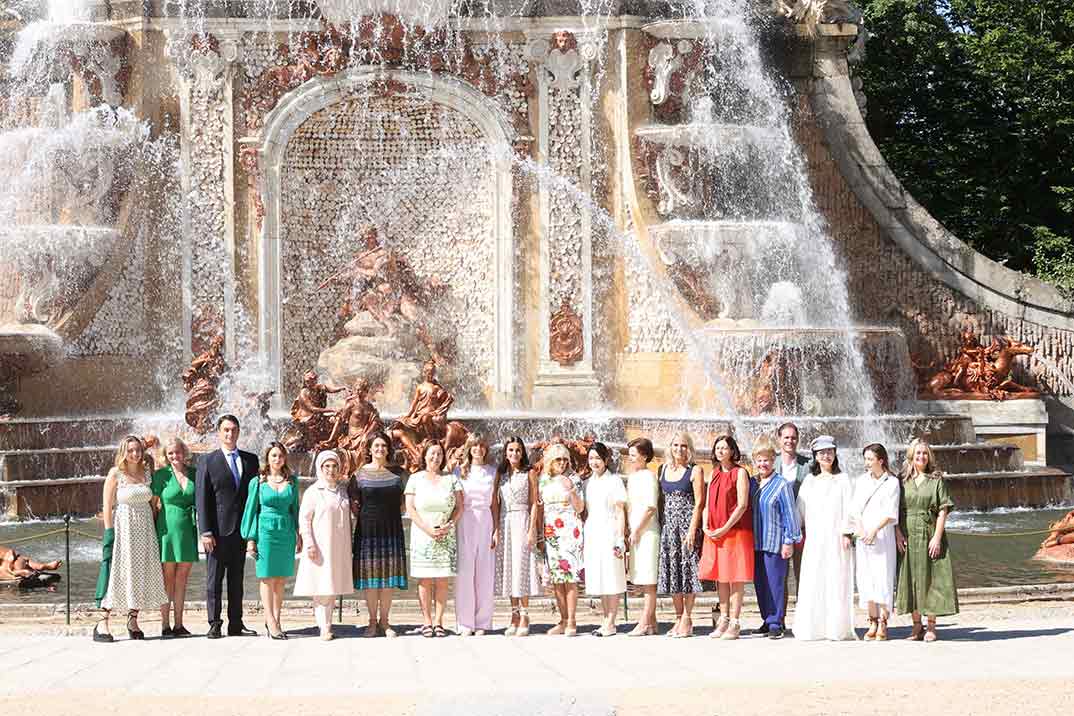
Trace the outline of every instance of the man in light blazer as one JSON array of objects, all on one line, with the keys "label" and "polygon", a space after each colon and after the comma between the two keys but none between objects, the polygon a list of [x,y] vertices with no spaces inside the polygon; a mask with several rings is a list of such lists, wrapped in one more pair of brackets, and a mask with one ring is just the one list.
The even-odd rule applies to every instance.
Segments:
[{"label": "man in light blazer", "polygon": [[197,519],[206,557],[207,573],[206,593],[209,624],[208,638],[217,639],[223,637],[221,616],[222,608],[221,594],[225,576],[227,580],[228,620],[227,636],[255,636],[256,632],[246,628],[242,621],[245,544],[240,535],[240,525],[251,482],[255,481],[259,473],[259,461],[256,455],[236,448],[241,425],[234,415],[224,415],[218,419],[217,426],[220,448],[201,457],[198,463],[195,482]]},{"label": "man in light blazer", "polygon": [[[777,441],[780,447],[780,452],[775,461],[774,471],[791,485],[796,499],[802,483],[810,473],[809,465],[811,461],[798,453],[799,431],[795,423],[789,422],[781,425],[777,430]],[[796,585],[799,583],[803,544],[799,543],[795,548],[792,558],[793,571],[796,579]],[[785,583],[784,596],[785,601],[784,610],[786,614],[786,603],[789,593]]]}]

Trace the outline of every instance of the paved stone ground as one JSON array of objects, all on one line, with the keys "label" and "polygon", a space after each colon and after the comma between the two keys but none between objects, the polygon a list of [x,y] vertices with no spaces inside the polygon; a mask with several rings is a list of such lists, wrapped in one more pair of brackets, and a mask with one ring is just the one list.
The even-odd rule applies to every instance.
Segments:
[{"label": "paved stone ground", "polygon": [[[66,714],[189,713],[204,716],[243,714],[414,714],[418,716],[551,715],[788,713],[801,714],[1049,714],[1068,711],[1074,678],[1074,601],[1055,601],[1008,605],[971,605],[959,616],[940,620],[942,641],[932,644],[904,642],[908,621],[900,618],[888,643],[803,643],[751,637],[722,643],[702,636],[711,630],[708,618],[698,619],[699,636],[692,639],[561,637],[506,638],[496,632],[482,637],[360,639],[361,617],[349,616],[332,643],[316,639],[310,614],[291,612],[285,625],[296,630],[286,643],[260,638],[158,640],[159,623],[144,619],[147,641],[93,644],[83,623],[64,636],[62,627],[45,620],[0,624],[0,707],[3,713]],[[412,613],[400,610],[399,624],[415,624]],[[203,614],[193,614],[189,624],[201,628]],[[750,612],[744,621],[752,626],[758,618]]]}]

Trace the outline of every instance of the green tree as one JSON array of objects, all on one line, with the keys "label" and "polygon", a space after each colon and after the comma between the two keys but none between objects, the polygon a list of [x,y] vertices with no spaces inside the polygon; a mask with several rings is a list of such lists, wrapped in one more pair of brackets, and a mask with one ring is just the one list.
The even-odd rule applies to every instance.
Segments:
[{"label": "green tree", "polygon": [[1074,289],[1074,2],[1055,0],[861,0],[864,23],[870,33],[865,60],[857,69],[869,98],[867,124],[888,161],[910,192],[954,233],[981,252],[1018,270],[1029,271],[1069,289]]}]

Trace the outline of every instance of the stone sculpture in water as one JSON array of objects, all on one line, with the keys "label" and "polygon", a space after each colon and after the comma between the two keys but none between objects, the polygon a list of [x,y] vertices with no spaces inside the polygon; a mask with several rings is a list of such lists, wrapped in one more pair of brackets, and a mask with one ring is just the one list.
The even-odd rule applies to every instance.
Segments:
[{"label": "stone sculpture in water", "polygon": [[1061,519],[1050,526],[1051,532],[1041,545],[1034,558],[1051,561],[1074,562],[1074,511],[1070,511]]}]

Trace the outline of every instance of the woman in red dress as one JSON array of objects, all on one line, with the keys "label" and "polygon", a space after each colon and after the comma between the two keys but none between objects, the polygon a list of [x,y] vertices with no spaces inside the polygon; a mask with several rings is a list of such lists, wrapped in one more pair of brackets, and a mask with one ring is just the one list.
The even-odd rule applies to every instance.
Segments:
[{"label": "woman in red dress", "polygon": [[752,518],[749,496],[749,475],[738,463],[742,454],[732,435],[722,434],[715,439],[712,450],[713,475],[707,490],[704,528],[705,542],[699,572],[700,578],[717,582],[722,615],[710,637],[728,640],[737,639],[741,629],[739,619],[743,600],[745,583],[753,581],[754,569]]}]

